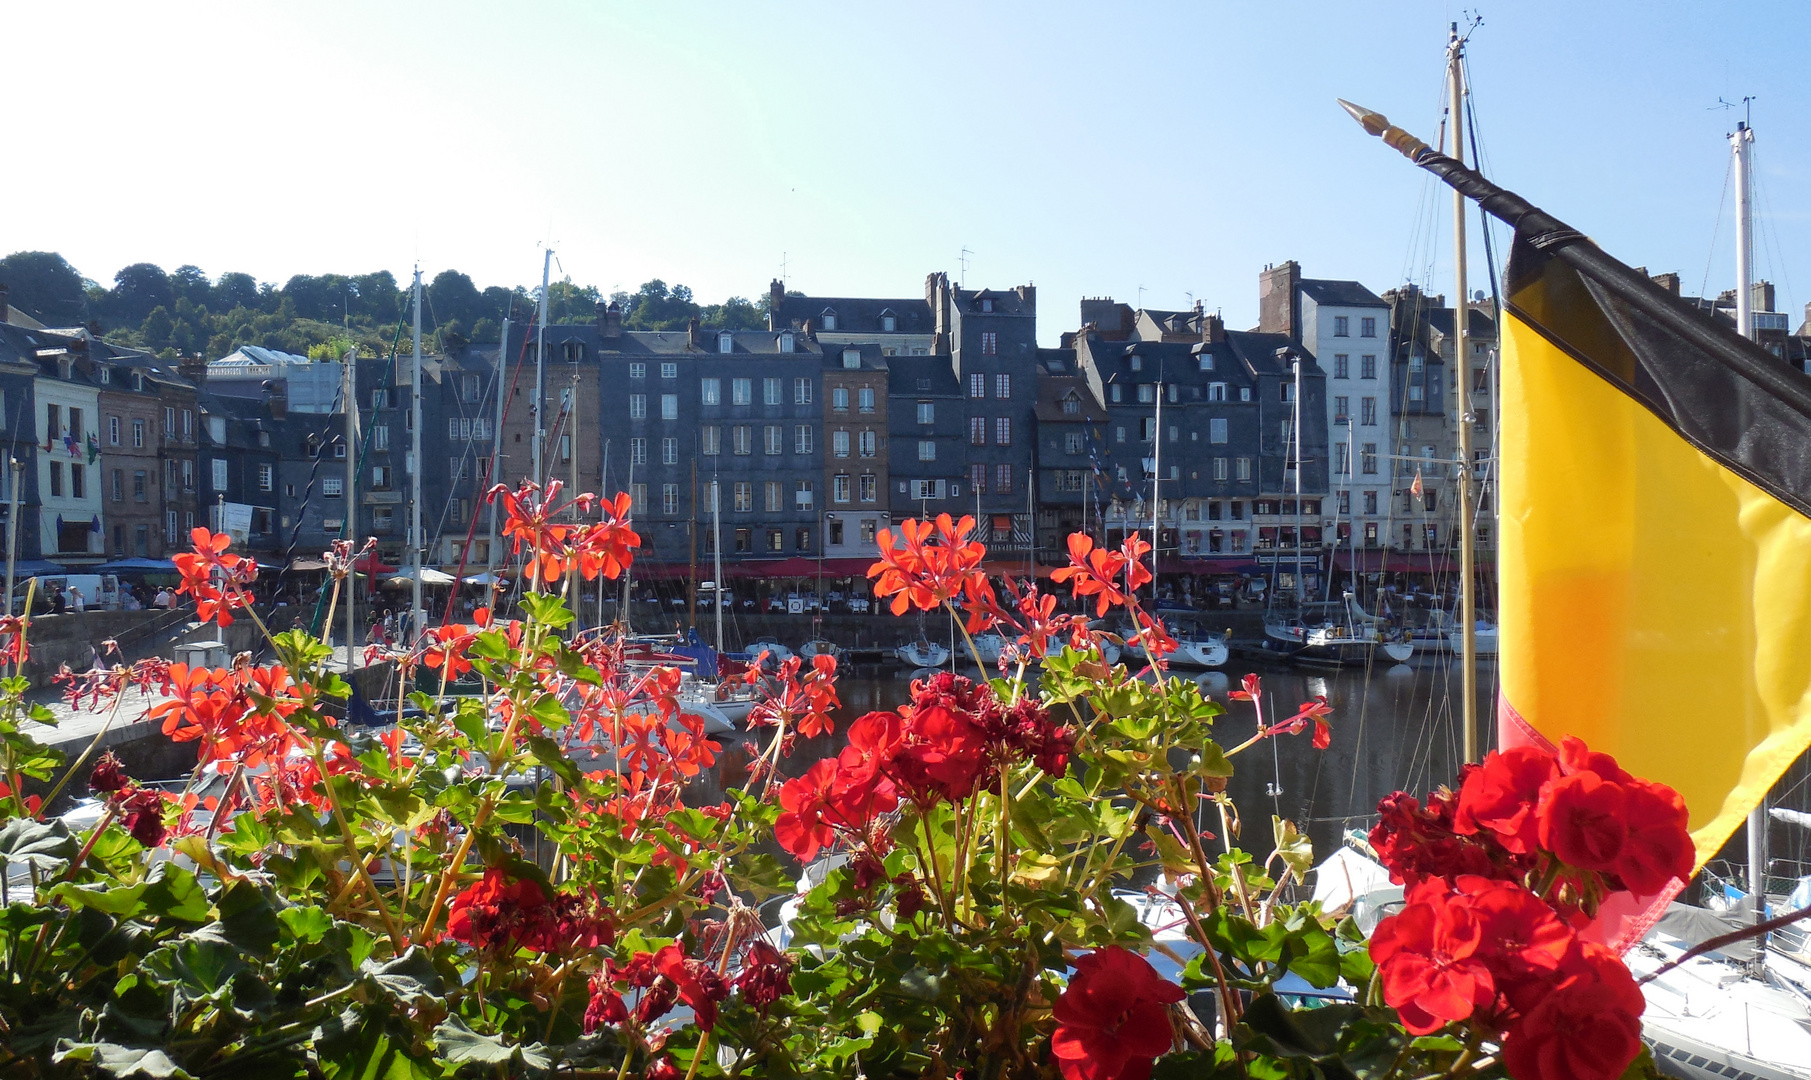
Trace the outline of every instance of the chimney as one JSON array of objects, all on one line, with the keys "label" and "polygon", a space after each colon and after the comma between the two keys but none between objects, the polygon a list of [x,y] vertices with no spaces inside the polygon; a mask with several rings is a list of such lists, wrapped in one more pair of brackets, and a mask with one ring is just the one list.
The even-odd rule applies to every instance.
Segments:
[{"label": "chimney", "polygon": [[207,370],[207,363],[200,355],[195,356],[183,356],[179,358],[177,366],[178,375],[183,379],[199,389],[204,386]]},{"label": "chimney", "polygon": [[1209,315],[1204,315],[1202,340],[1212,344],[1225,343],[1226,335],[1224,323],[1220,313]]},{"label": "chimney", "polygon": [[1676,297],[1680,295],[1681,286],[1680,275],[1674,271],[1651,276],[1651,281],[1661,289]]},{"label": "chimney", "polygon": [[622,335],[622,312],[620,304],[616,301],[612,301],[603,307],[600,329],[600,335],[606,339],[619,339]]},{"label": "chimney", "polygon": [[600,299],[595,303],[595,318],[597,327],[600,333],[602,333],[607,323],[608,300]]},{"label": "chimney", "polygon": [[1021,301],[1030,311],[1035,312],[1036,300],[1036,290],[1033,284],[1015,286],[1015,291]]},{"label": "chimney", "polygon": [[1296,261],[1290,260],[1281,264],[1267,267],[1260,273],[1259,288],[1260,316],[1259,331],[1286,334],[1292,342],[1300,343],[1299,293],[1300,267]]},{"label": "chimney", "polygon": [[693,348],[701,348],[701,325],[698,316],[693,316],[687,322],[687,335],[688,345]]},{"label": "chimney", "polygon": [[1750,290],[1750,306],[1753,311],[1762,312],[1770,312],[1774,311],[1775,295],[1775,288],[1773,283],[1765,280],[1751,283]]},{"label": "chimney", "polygon": [[933,272],[926,277],[926,300],[932,311],[934,339],[933,353],[941,354],[946,351],[949,339],[949,288],[947,274],[943,272]]},{"label": "chimney", "polygon": [[785,298],[784,282],[776,278],[770,281],[768,320],[768,330],[773,331],[780,329],[783,325],[780,314]]}]

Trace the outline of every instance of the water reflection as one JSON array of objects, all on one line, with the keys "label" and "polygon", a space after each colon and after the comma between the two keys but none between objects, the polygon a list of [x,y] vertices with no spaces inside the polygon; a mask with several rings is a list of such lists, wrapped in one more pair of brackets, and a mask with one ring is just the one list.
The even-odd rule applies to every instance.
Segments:
[{"label": "water reflection", "polygon": [[[1224,670],[1192,674],[1205,694],[1228,708],[1217,725],[1216,738],[1227,748],[1239,744],[1256,732],[1256,715],[1250,703],[1229,701],[1226,694],[1250,671],[1261,675],[1266,716],[1288,716],[1302,703],[1324,696],[1333,710],[1331,747],[1316,752],[1307,733],[1262,743],[1238,757],[1230,791],[1246,820],[1241,844],[1260,859],[1270,851],[1270,813],[1291,819],[1311,837],[1318,859],[1333,851],[1348,827],[1367,828],[1378,799],[1399,788],[1418,794],[1455,778],[1463,747],[1458,728],[1461,681],[1456,660],[1419,659],[1412,664],[1326,670],[1305,670],[1234,659]],[[912,671],[851,665],[839,673],[838,690],[842,703],[833,735],[800,741],[781,769],[786,776],[801,774],[816,760],[840,752],[849,722],[866,712],[895,707],[909,698]],[[725,790],[747,784],[749,764],[762,743],[757,737],[727,736],[716,767],[687,791],[687,802],[714,802]],[[1488,733],[1493,687],[1486,675],[1480,678],[1478,715]]]}]

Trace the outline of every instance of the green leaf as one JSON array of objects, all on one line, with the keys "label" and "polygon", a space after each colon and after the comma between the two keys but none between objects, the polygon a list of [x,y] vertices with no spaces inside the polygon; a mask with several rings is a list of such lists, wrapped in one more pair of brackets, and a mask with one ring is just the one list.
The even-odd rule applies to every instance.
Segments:
[{"label": "green leaf", "polygon": [[569,625],[576,616],[566,607],[562,598],[554,594],[542,593],[528,593],[521,598],[520,605],[531,621],[556,629]]},{"label": "green leaf", "polygon": [[434,1030],[433,1036],[441,1056],[449,1062],[500,1065],[519,1061],[522,1065],[538,1070],[550,1068],[551,1062],[540,1043],[510,1046],[498,1037],[476,1033],[470,1030],[458,1016],[451,1016]]},{"label": "green leaf", "polygon": [[1464,1049],[1464,1043],[1450,1035],[1429,1035],[1415,1038],[1410,1044],[1413,1049],[1430,1051],[1458,1053]]},{"label": "green leaf", "polygon": [[41,870],[51,870],[67,862],[76,854],[77,846],[66,825],[60,820],[42,822],[27,818],[14,818],[0,825],[0,867],[16,862],[32,865]]},{"label": "green leaf", "polygon": [[210,905],[205,890],[193,872],[173,862],[160,862],[154,864],[148,877],[142,899],[144,914],[193,922],[205,922],[209,916]]},{"label": "green leaf", "polygon": [[116,1076],[144,1076],[174,1080],[190,1080],[191,1075],[180,1067],[160,1049],[125,1046],[104,1042],[67,1044],[53,1055],[53,1063],[61,1064],[66,1061],[90,1063],[100,1071]]},{"label": "green leaf", "polygon": [[785,867],[776,856],[766,853],[751,853],[731,862],[726,871],[728,882],[737,890],[753,893],[757,900],[793,890],[794,884]]},{"label": "green leaf", "polygon": [[217,894],[215,905],[219,914],[218,931],[219,936],[246,951],[261,957],[267,956],[282,936],[282,927],[271,899],[261,888],[245,880],[236,880]]},{"label": "green leaf", "polygon": [[427,952],[417,946],[411,946],[401,956],[381,964],[375,964],[368,959],[360,966],[361,973],[369,978],[386,993],[406,1003],[413,1004],[420,998],[444,998],[444,985]]},{"label": "green leaf", "polygon": [[296,906],[283,909],[277,913],[277,918],[288,933],[298,944],[311,945],[319,941],[333,925],[332,917],[321,908]]},{"label": "green leaf", "polygon": [[1277,815],[1273,815],[1273,835],[1276,852],[1298,879],[1304,878],[1313,865],[1313,855],[1312,842],[1304,835],[1298,831],[1294,823]]},{"label": "green leaf", "polygon": [[902,974],[899,980],[900,989],[908,996],[926,1001],[937,1001],[941,994],[942,978],[922,967],[914,967]]}]

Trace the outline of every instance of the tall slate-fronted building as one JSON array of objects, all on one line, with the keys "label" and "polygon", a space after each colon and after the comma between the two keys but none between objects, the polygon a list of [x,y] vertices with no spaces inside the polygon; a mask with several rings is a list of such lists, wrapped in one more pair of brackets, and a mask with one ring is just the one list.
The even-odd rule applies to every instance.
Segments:
[{"label": "tall slate-fronted building", "polygon": [[1008,290],[968,290],[950,285],[947,274],[935,273],[927,278],[927,294],[938,344],[947,344],[950,367],[961,391],[965,423],[963,457],[967,466],[966,499],[981,515],[979,534],[995,553],[1026,552],[1034,545],[1031,498],[1038,363],[1035,287],[1024,284]]}]

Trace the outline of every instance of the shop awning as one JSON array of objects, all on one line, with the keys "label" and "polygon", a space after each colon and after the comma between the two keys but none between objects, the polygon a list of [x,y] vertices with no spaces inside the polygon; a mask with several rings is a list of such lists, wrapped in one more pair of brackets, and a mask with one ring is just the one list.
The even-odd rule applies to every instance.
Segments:
[{"label": "shop awning", "polygon": [[1222,555],[1160,557],[1158,566],[1159,572],[1174,574],[1219,575],[1255,574],[1262,570],[1247,554],[1226,554]]},{"label": "shop awning", "polygon": [[115,560],[102,564],[94,568],[96,572],[131,573],[178,573],[174,560],[163,560],[134,557]]},{"label": "shop awning", "polygon": [[1432,553],[1399,553],[1383,549],[1360,549],[1355,560],[1350,550],[1335,551],[1333,559],[1335,569],[1355,571],[1361,573],[1374,573],[1378,572],[1440,574],[1451,572],[1454,567],[1453,560],[1444,554]]}]

